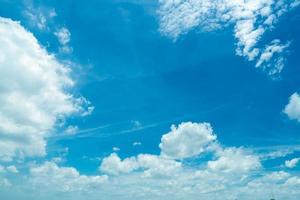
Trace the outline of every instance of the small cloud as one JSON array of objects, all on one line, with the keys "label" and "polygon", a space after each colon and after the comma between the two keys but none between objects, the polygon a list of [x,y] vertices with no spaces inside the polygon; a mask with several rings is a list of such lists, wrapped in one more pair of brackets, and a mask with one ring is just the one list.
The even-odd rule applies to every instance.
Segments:
[{"label": "small cloud", "polygon": [[285,161],[285,166],[288,168],[295,168],[299,162],[300,160],[300,158],[296,158],[289,160]]},{"label": "small cloud", "polygon": [[68,126],[65,131],[66,134],[69,135],[74,135],[78,132],[79,128],[76,126]]},{"label": "small cloud", "polygon": [[116,147],[113,147],[112,149],[114,152],[119,151],[120,151],[120,148]]},{"label": "small cloud", "polygon": [[53,159],[52,157],[52,162],[57,163],[57,164],[60,163],[64,162],[66,160],[64,158],[60,157],[54,157]]},{"label": "small cloud", "polygon": [[136,146],[141,146],[143,144],[140,142],[135,142],[131,145]]},{"label": "small cloud", "polygon": [[71,37],[71,33],[70,32],[66,27],[63,27],[61,28],[53,34],[58,38],[59,43],[62,45],[67,45],[70,41]]},{"label": "small cloud", "polygon": [[272,75],[279,74],[282,70],[284,66],[284,64],[285,58],[283,54],[285,53],[286,49],[290,46],[290,42],[286,42],[285,44],[281,44],[280,40],[276,39],[275,38],[268,46],[267,44],[256,64],[256,67],[261,67],[268,71],[269,75]]},{"label": "small cloud", "polygon": [[300,121],[300,97],[298,93],[295,93],[291,95],[289,99],[289,102],[284,109],[284,111],[283,111],[290,119],[297,120],[299,123]]},{"label": "small cloud", "polygon": [[140,121],[136,120],[132,120],[131,122],[133,125],[135,129],[136,127],[136,129],[141,127],[142,125],[142,123]]},{"label": "small cloud", "polygon": [[65,27],[61,27],[63,28],[58,29],[54,34],[57,38],[61,46],[60,48],[59,46],[59,51],[62,53],[72,53],[73,49],[68,45],[71,40],[71,34],[69,30]]},{"label": "small cloud", "polygon": [[49,28],[48,26],[53,19],[53,18],[57,16],[57,14],[54,8],[39,7],[35,7],[35,6],[31,4],[29,5],[28,5],[26,10],[23,13],[23,14],[28,20],[31,26],[38,28],[40,30],[44,31],[49,30]]}]

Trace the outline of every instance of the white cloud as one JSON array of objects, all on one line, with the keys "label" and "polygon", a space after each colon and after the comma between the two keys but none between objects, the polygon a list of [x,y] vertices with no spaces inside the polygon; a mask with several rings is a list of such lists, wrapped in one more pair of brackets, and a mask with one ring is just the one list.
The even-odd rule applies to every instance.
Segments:
[{"label": "white cloud", "polygon": [[282,146],[261,147],[255,149],[258,153],[261,160],[270,160],[274,159],[283,158],[289,155],[291,155],[295,153],[300,151],[300,146],[298,145],[284,145]]},{"label": "white cloud", "polygon": [[136,146],[141,146],[143,144],[140,142],[133,142],[133,144],[131,145]]},{"label": "white cloud", "polygon": [[[299,5],[299,1],[295,0],[291,1],[285,0],[266,0],[248,1],[238,0],[234,1],[230,0],[210,0],[206,1],[198,0],[159,0],[160,3],[160,7],[158,12],[160,17],[160,31],[164,34],[176,40],[179,36],[184,34],[193,29],[197,28],[203,31],[213,31],[233,25],[234,27],[234,35],[237,40],[237,46],[236,51],[237,55],[243,56],[250,61],[256,60],[261,53],[261,51],[257,44],[266,31],[272,29],[280,16]],[[272,75],[280,72],[283,65],[283,61],[280,61],[271,74]],[[263,65],[266,63],[261,60],[258,65]],[[263,60],[266,54],[262,54],[262,58]]]},{"label": "white cloud", "polygon": [[223,150],[217,151],[216,155],[219,157],[215,160],[213,161],[208,161],[208,169],[209,169],[213,171],[219,171],[227,173],[245,173],[254,170],[258,170],[261,166],[261,164],[258,156],[252,154],[252,153],[248,152],[241,148],[226,148]]},{"label": "white cloud", "polygon": [[5,161],[9,161],[16,157],[20,158],[38,156],[43,156],[46,154],[45,149],[46,144],[45,137],[51,133],[57,124],[58,120],[62,120],[67,116],[77,113],[84,113],[85,111],[82,106],[88,102],[83,98],[76,98],[67,91],[75,85],[73,81],[70,77],[70,68],[57,60],[54,56],[50,54],[43,48],[39,44],[35,37],[18,23],[6,18],[0,18],[0,68],[1,72],[0,77],[0,160]]},{"label": "white cloud", "polygon": [[112,150],[115,151],[120,151],[120,148],[116,147],[113,147]]},{"label": "white cloud", "polygon": [[78,126],[73,126],[71,125],[67,127],[64,132],[65,132],[66,135],[75,135],[79,130]]},{"label": "white cloud", "polygon": [[285,166],[289,168],[295,168],[299,162],[300,160],[300,158],[296,158],[289,160],[285,161]]},{"label": "white cloud", "polygon": [[[270,44],[266,46],[264,50],[262,52],[256,64],[256,67],[263,67],[267,70],[270,69],[269,72],[270,76],[271,75],[277,74],[281,72],[284,66],[284,63],[285,57],[282,55],[286,49],[290,46],[290,42],[283,44],[280,43],[280,40],[276,39],[278,40],[273,40]],[[274,59],[274,55],[277,55],[276,59],[275,57]]]},{"label": "white cloud", "polygon": [[[290,200],[297,200],[296,196],[300,195],[299,191],[296,189],[299,184],[299,176],[290,174],[284,171],[270,172],[266,171],[262,166],[259,155],[250,150],[244,148],[228,147],[224,148],[216,141],[208,147],[197,153],[205,153],[211,154],[207,157],[204,157],[195,163],[190,164],[184,159],[177,161],[172,158],[160,155],[142,154],[127,158],[121,159],[118,155],[114,153],[103,159],[102,163],[99,168],[101,172],[109,175],[108,187],[117,188],[122,188],[114,193],[118,195],[113,199],[170,199],[193,199],[197,198],[206,199],[241,199],[250,200],[254,198],[259,199],[270,198],[271,193],[266,192],[264,188],[270,188],[277,191],[276,196]],[[207,131],[212,128],[207,124],[203,123],[181,123],[187,125],[176,128],[174,125],[172,131],[165,135],[177,133],[182,131],[193,130],[194,134],[198,128],[205,130],[212,135],[214,135],[211,131]],[[193,146],[193,140],[178,140],[171,144],[175,146],[184,141],[185,145],[189,143]],[[285,188],[280,191],[279,188]]]},{"label": "white cloud", "polygon": [[284,109],[284,111],[283,111],[290,119],[297,120],[299,123],[300,121],[300,97],[298,93],[295,93],[291,95],[289,99],[289,102]]},{"label": "white cloud", "polygon": [[46,162],[39,166],[32,167],[30,170],[30,174],[29,178],[30,182],[35,188],[46,189],[57,191],[65,192],[84,191],[88,191],[92,188],[100,188],[103,183],[107,181],[107,176],[91,176],[81,175],[75,168],[69,167],[59,167],[56,163],[50,162]]},{"label": "white cloud", "polygon": [[65,53],[71,53],[73,49],[67,45],[70,43],[71,39],[71,34],[69,30],[65,27],[61,27],[63,28],[58,29],[54,34],[57,38],[59,42],[61,45],[60,49],[59,47],[60,52]]},{"label": "white cloud", "polygon": [[134,157],[125,158],[124,160],[121,160],[119,156],[114,153],[109,156],[103,159],[102,163],[99,169],[103,172],[108,174],[117,175],[123,173],[130,173],[137,170],[143,170],[144,176],[154,176],[159,175],[164,176],[169,175],[174,172],[180,169],[181,167],[181,163],[173,160],[166,159],[162,157],[156,155],[144,154],[139,154],[138,156]]},{"label": "white cloud", "polygon": [[71,37],[71,33],[70,32],[66,27],[64,27],[60,28],[57,32],[54,33],[57,37],[60,43],[60,44],[65,45],[67,45],[70,41]]},{"label": "white cloud", "polygon": [[122,161],[119,156],[115,153],[113,153],[109,156],[104,158],[101,165],[99,169],[103,172],[108,174],[117,175],[120,173],[128,173],[138,168],[137,161],[136,163],[136,158],[132,157],[131,158],[127,158]]},{"label": "white cloud", "polygon": [[36,27],[41,30],[46,30],[48,29],[48,25],[53,19],[53,18],[57,16],[56,10],[52,8],[40,7],[36,7],[32,4],[28,4],[27,7],[27,8],[23,13],[30,23],[31,26]]},{"label": "white cloud", "polygon": [[168,157],[173,158],[184,158],[196,156],[205,151],[205,148],[217,138],[213,133],[211,126],[207,123],[196,123],[188,122],[186,123],[182,123],[177,127],[173,124],[170,132],[162,136],[160,145],[159,146],[161,150],[161,154]]}]

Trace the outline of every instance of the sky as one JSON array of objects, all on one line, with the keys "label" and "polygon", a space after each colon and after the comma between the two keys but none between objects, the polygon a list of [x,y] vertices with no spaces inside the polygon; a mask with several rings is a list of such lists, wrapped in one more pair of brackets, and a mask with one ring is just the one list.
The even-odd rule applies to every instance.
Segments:
[{"label": "sky", "polygon": [[60,200],[127,200],[131,199],[152,200],[160,199],[215,200],[252,200],[277,199],[296,200],[300,198],[300,64],[300,0],[91,0],[87,1],[31,0],[0,0],[0,199],[15,200],[33,199]]}]

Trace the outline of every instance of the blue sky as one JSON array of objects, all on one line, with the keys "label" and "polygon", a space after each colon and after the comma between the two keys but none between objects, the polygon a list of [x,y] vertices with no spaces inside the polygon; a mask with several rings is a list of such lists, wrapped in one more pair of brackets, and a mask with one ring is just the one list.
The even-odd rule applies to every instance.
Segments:
[{"label": "blue sky", "polygon": [[[246,2],[229,0],[204,2],[200,0],[184,1],[155,0],[143,1],[130,0],[74,1],[14,1],[0,0],[0,69],[3,73],[0,77],[0,128],[0,173],[0,198],[23,200],[27,190],[33,192],[31,198],[55,199],[58,194],[64,199],[159,199],[163,198],[208,199],[223,197],[227,199],[266,199],[273,196],[292,200],[300,198],[300,99],[299,94],[300,13],[298,0],[251,0]],[[271,192],[266,192],[256,187],[269,187]]]}]

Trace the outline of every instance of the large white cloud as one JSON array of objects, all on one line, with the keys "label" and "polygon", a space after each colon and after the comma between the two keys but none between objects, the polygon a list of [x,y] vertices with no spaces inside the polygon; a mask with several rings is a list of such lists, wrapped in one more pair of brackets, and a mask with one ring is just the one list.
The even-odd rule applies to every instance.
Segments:
[{"label": "large white cloud", "polygon": [[[279,17],[293,8],[299,5],[299,0],[215,0],[209,0],[205,1],[201,0],[159,0],[160,4],[159,12],[160,20],[160,30],[163,34],[175,39],[195,28],[197,28],[203,31],[211,31],[234,25],[234,35],[237,40],[236,54],[243,56],[250,61],[257,59],[262,54],[262,50],[257,45],[264,33],[273,28]],[[274,75],[282,70],[275,70],[268,67],[264,67],[270,75]],[[259,59],[258,64],[264,66],[267,64]]]},{"label": "large white cloud", "polygon": [[185,158],[194,156],[198,155],[203,152],[208,145],[213,142],[216,138],[211,127],[209,123],[196,123],[188,122],[179,124],[178,129],[174,124],[171,128],[170,132],[162,136],[160,145],[159,146],[161,150],[161,154],[168,157],[173,158]]},{"label": "large white cloud", "polygon": [[0,160],[4,160],[9,161],[16,157],[22,158],[28,156],[44,156],[46,143],[44,137],[54,129],[58,120],[75,113],[83,112],[82,104],[88,102],[83,98],[76,98],[66,91],[74,86],[74,81],[69,77],[70,69],[56,59],[54,55],[49,54],[45,49],[41,47],[36,38],[28,31],[22,27],[19,23],[6,18],[0,18],[0,118]]},{"label": "large white cloud", "polygon": [[284,113],[291,119],[298,120],[296,121],[300,122],[300,97],[298,93],[295,93],[290,96],[289,102],[284,109]]}]

